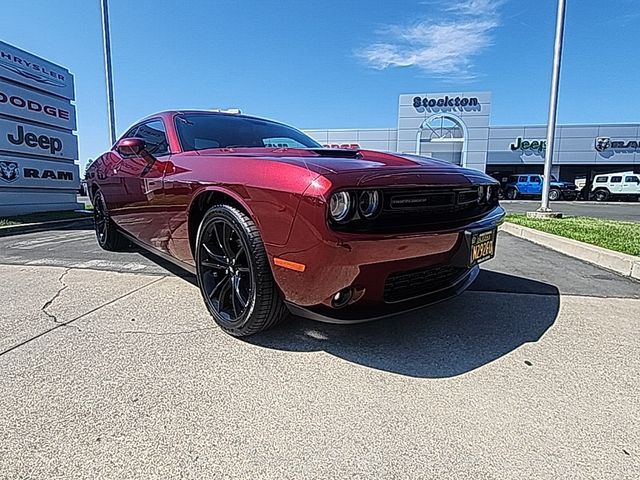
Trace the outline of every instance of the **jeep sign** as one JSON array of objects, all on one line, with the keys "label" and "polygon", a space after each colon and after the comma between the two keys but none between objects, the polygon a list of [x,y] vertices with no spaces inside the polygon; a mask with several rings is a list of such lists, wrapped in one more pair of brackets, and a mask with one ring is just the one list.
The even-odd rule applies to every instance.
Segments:
[{"label": "jeep sign", "polygon": [[6,119],[0,119],[0,150],[22,153],[34,156],[54,157],[60,159],[66,159],[73,160],[77,158],[78,154],[77,137],[71,133],[51,129],[20,122],[11,121]]},{"label": "jeep sign", "polygon": [[68,163],[43,160],[35,160],[18,157],[2,157],[0,160],[0,187],[5,186],[31,188],[38,188],[75,190],[79,188],[79,169],[78,165]]}]

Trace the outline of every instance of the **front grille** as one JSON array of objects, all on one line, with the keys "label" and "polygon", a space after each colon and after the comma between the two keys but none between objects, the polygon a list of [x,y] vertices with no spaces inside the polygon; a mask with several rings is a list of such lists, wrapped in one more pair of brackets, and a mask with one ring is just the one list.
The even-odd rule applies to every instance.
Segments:
[{"label": "front grille", "polygon": [[374,219],[365,219],[356,214],[355,218],[342,224],[332,223],[332,228],[340,231],[378,233],[406,233],[447,228],[456,228],[483,216],[498,205],[498,188],[494,186],[491,198],[486,200],[483,192],[478,192],[478,187],[446,187],[414,188],[401,189],[395,188],[380,190],[382,198],[382,210]]},{"label": "front grille", "polygon": [[433,267],[402,272],[392,274],[388,276],[385,282],[384,295],[384,301],[391,303],[406,300],[434,292],[447,287],[454,283],[466,270],[466,269],[449,265],[441,265]]}]

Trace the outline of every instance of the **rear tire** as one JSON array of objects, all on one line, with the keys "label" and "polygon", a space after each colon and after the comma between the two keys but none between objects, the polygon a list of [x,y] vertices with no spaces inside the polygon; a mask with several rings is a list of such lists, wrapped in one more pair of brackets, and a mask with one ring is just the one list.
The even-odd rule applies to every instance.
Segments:
[{"label": "rear tire", "polygon": [[104,198],[102,193],[99,190],[94,196],[93,202],[94,208],[94,226],[98,243],[101,248],[108,251],[121,251],[126,250],[129,246],[129,242],[117,229],[114,223],[109,216]]},{"label": "rear tire", "polygon": [[599,189],[594,192],[593,196],[596,201],[603,202],[608,200],[610,195],[608,191],[603,189]]},{"label": "rear tire", "polygon": [[196,242],[195,258],[198,283],[206,306],[216,323],[226,332],[234,336],[241,337],[252,335],[272,327],[286,318],[288,311],[273,277],[266,252],[257,227],[248,215],[236,208],[225,204],[214,206],[207,211],[199,227]]}]

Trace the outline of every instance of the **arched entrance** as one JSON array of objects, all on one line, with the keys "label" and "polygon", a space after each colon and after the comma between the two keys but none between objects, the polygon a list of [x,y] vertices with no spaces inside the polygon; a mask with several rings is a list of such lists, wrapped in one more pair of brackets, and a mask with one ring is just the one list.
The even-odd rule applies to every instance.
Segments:
[{"label": "arched entrance", "polygon": [[457,165],[466,166],[467,154],[467,130],[466,126],[461,119],[453,115],[445,113],[438,113],[427,118],[421,125],[417,133],[416,146],[416,154],[428,156],[448,161]]}]

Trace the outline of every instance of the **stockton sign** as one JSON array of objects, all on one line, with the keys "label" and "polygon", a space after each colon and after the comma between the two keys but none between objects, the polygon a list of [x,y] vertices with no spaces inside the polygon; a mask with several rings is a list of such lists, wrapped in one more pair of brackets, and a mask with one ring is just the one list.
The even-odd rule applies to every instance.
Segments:
[{"label": "stockton sign", "polygon": [[546,140],[526,140],[521,137],[517,137],[514,142],[510,146],[511,151],[517,151],[519,150],[525,152],[530,151],[538,153],[542,153],[546,148]]},{"label": "stockton sign", "polygon": [[413,98],[413,106],[416,110],[427,109],[435,109],[444,111],[449,110],[457,110],[472,109],[476,110],[480,109],[480,104],[477,97],[468,97],[462,96],[450,97],[446,94],[444,97],[432,98],[417,96]]}]

